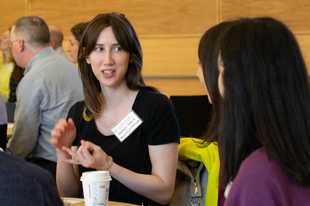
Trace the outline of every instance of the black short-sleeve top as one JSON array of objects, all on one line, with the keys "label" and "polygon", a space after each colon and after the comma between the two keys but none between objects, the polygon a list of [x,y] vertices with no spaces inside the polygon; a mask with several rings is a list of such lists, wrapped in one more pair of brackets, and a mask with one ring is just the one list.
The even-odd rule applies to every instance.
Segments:
[{"label": "black short-sleeve top", "polygon": [[[133,105],[132,109],[144,122],[121,143],[115,135],[105,136],[98,131],[96,125],[95,120],[85,121],[83,117],[83,111],[85,107],[85,101],[78,102],[74,105],[73,105],[68,114],[68,118],[72,118],[76,126],[77,134],[75,141],[73,142],[73,146],[80,146],[80,140],[85,140],[90,141],[99,146],[110,156],[112,156],[115,163],[132,171],[143,174],[151,174],[152,167],[148,149],[148,145],[159,145],[174,142],[180,143],[180,130],[176,114],[170,101],[165,95],[151,91],[145,88],[141,88],[138,93]],[[153,205],[157,205],[159,204],[132,191],[112,177],[110,184],[109,200],[114,201],[125,202],[135,204]],[[83,172],[93,170],[79,165],[80,176]]]}]

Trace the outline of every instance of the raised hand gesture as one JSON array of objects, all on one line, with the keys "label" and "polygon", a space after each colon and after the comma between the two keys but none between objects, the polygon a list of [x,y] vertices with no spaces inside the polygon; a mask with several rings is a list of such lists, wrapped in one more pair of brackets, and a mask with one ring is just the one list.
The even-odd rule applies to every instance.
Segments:
[{"label": "raised hand gesture", "polygon": [[73,142],[76,137],[76,128],[72,119],[70,118],[69,117],[68,121],[64,119],[60,119],[58,123],[55,126],[51,133],[52,139],[51,137],[51,142],[56,148],[61,149],[64,147],[71,148]]}]

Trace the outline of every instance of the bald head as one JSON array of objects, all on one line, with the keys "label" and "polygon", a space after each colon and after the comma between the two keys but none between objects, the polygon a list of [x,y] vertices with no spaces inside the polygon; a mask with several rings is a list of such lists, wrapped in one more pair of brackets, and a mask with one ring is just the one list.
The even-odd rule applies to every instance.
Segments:
[{"label": "bald head", "polygon": [[62,46],[63,39],[63,35],[61,29],[56,26],[53,25],[49,26],[50,36],[50,40],[53,48],[55,51],[58,47]]}]

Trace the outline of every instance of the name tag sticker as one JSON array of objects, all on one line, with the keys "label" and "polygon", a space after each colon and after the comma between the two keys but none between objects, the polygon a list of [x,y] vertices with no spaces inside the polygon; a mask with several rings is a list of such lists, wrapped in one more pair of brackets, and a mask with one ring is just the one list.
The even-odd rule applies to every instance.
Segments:
[{"label": "name tag sticker", "polygon": [[132,109],[131,112],[118,124],[112,129],[112,131],[119,140],[121,142],[122,142],[137,128],[141,125],[143,121],[141,119]]}]

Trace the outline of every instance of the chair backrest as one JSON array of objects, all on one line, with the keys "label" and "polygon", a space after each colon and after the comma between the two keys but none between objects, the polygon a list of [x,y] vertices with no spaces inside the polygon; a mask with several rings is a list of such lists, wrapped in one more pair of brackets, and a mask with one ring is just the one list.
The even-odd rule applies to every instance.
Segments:
[{"label": "chair backrest", "polygon": [[6,150],[7,138],[7,124],[1,124],[0,127],[0,146],[4,151]]},{"label": "chair backrest", "polygon": [[207,125],[211,118],[212,104],[209,103],[207,95],[202,95],[198,96],[170,96],[170,99],[174,107],[178,117],[180,128],[180,133],[181,137],[193,137],[200,138],[207,130]]},{"label": "chair backrest", "polygon": [[8,122],[10,123],[14,123],[14,116],[16,105],[16,104],[12,102],[13,103],[9,102],[11,103],[6,103],[7,113]]}]

